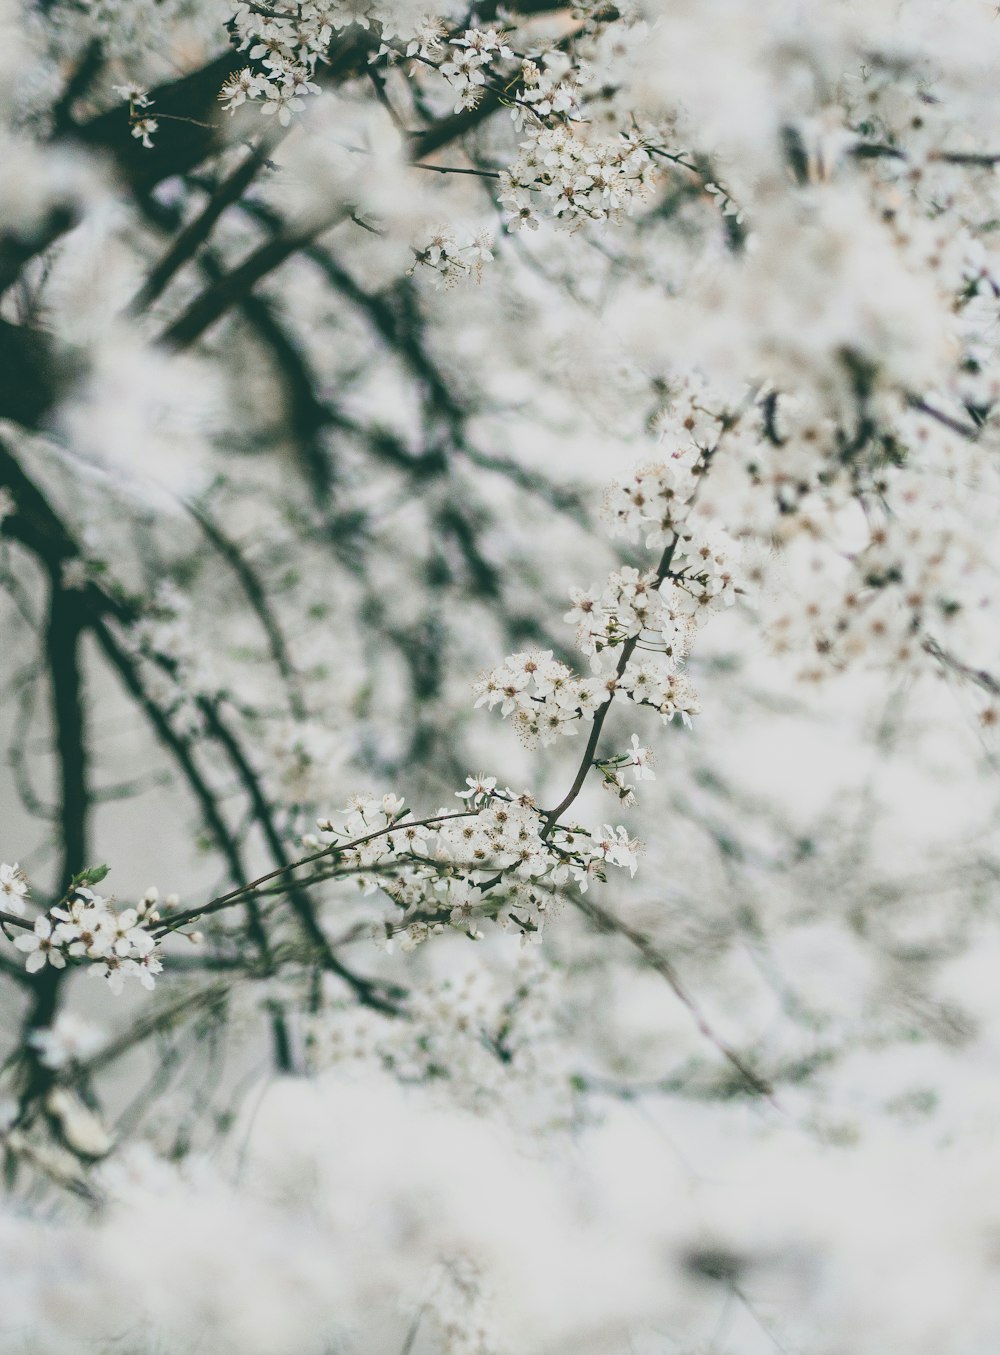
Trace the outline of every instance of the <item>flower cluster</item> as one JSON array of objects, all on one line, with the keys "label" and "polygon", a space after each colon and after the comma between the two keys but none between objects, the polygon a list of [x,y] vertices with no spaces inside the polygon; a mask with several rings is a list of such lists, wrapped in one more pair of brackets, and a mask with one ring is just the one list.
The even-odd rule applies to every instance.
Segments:
[{"label": "flower cluster", "polygon": [[333,36],[354,25],[377,32],[380,40],[371,60],[386,56],[391,62],[404,57],[435,66],[457,96],[456,110],[473,108],[483,92],[491,63],[512,59],[514,54],[501,30],[493,27],[473,28],[448,40],[446,24],[434,14],[407,15],[392,5],[341,0],[276,0],[266,8],[246,3],[237,4],[231,24],[240,51],[247,51],[251,64],[229,77],[219,94],[224,108],[231,112],[248,101],[261,101],[263,114],[275,114],[284,126],[303,108],[303,96],[319,93],[313,77],[318,63],[326,61]]},{"label": "flower cluster", "polygon": [[[482,918],[517,926],[523,936],[537,936],[546,907],[560,886],[569,882],[583,889],[609,865],[636,872],[638,844],[624,827],[604,826],[597,834],[559,822],[592,765],[598,769],[605,783],[623,803],[633,803],[638,782],[652,779],[651,753],[633,734],[629,751],[591,760],[590,747],[570,795],[556,811],[546,814],[531,795],[498,789],[496,777],[477,774],[458,795],[469,807],[457,813],[443,809],[425,820],[411,820],[397,796],[354,798],[341,829],[328,819],[318,821],[320,833],[304,843],[328,859],[330,873],[356,875],[367,890],[382,889],[403,911],[403,921],[385,923],[383,939],[389,944],[400,931],[407,949],[452,925],[477,938]],[[519,651],[473,683],[476,706],[498,707],[529,746],[548,745],[592,720],[592,743],[599,736],[606,706],[620,690],[636,704],[653,706],[666,722],[678,715],[685,724],[699,709],[697,697],[682,668],[697,628],[710,612],[732,602],[736,591],[722,534],[692,514],[696,492],[714,448],[702,450],[695,462],[641,466],[630,483],[613,487],[608,506],[612,526],[628,535],[645,532],[648,546],[664,547],[657,569],[642,571],[630,565],[612,572],[603,589],[574,590],[567,620],[577,626],[577,644],[590,658],[594,674],[582,678],[549,651]]]},{"label": "flower cluster", "polygon": [[113,86],[115,93],[129,104],[129,119],[132,136],[140,141],[145,148],[152,149],[152,136],[158,129],[158,121],[144,112],[153,102],[145,88],[135,83]]},{"label": "flower cluster", "polygon": [[618,682],[619,688],[637,704],[650,706],[656,709],[665,723],[669,723],[678,714],[682,723],[690,727],[692,715],[700,713],[701,708],[696,691],[685,674],[674,670],[669,659],[665,662],[662,653],[653,658],[630,659]]},{"label": "flower cluster", "polygon": [[26,955],[25,967],[30,974],[48,965],[58,970],[75,961],[91,961],[91,973],[106,978],[113,993],[121,993],[126,978],[136,978],[146,989],[152,989],[162,966],[156,953],[157,941],[151,929],[160,919],[158,891],[150,888],[136,906],[116,911],[109,900],[87,887],[80,885],[73,887],[60,903],[35,919],[33,929],[14,938],[14,945]]},{"label": "flower cluster", "polygon": [[548,121],[565,120],[579,115],[582,79],[585,72],[575,65],[567,52],[553,48],[536,59],[524,59],[521,64],[518,97],[511,110],[512,119],[519,129],[529,123],[541,127]]},{"label": "flower cluster", "polygon": [[[515,653],[498,667],[481,674],[474,684],[477,706],[499,707],[528,746],[551,744],[561,735],[575,735],[581,720],[592,717],[619,690],[638,704],[653,706],[667,722],[677,714],[686,725],[700,708],[695,690],[681,668],[689,653],[698,628],[712,612],[732,604],[737,590],[729,559],[733,547],[718,527],[690,518],[702,463],[686,467],[679,463],[641,466],[629,483],[614,485],[609,496],[607,515],[614,530],[629,537],[644,534],[647,546],[664,550],[659,567],[643,570],[628,565],[611,573],[604,586],[570,590],[572,606],[564,619],[576,627],[576,645],[591,661],[593,676],[582,679],[548,651]],[[605,764],[605,779],[625,800],[632,792],[613,771]]]},{"label": "flower cluster", "polygon": [[281,125],[289,125],[292,114],[304,108],[302,96],[318,93],[319,88],[312,79],[317,61],[324,58],[335,27],[344,27],[349,20],[336,24],[334,5],[291,3],[287,0],[276,0],[267,10],[248,4],[237,4],[232,21],[233,32],[239,36],[238,50],[247,51],[252,64],[233,74],[224,84],[219,95],[223,108],[231,112],[249,100],[262,100],[262,114],[276,115]]},{"label": "flower cluster", "polygon": [[603,517],[612,534],[631,541],[642,538],[648,550],[661,548],[680,532],[690,513],[698,483],[695,464],[685,457],[678,457],[668,462],[651,462],[638,467],[628,482],[613,481],[605,497]]},{"label": "flower cluster", "polygon": [[[704,612],[731,605],[737,593],[730,562],[735,544],[718,523],[690,516],[700,481],[699,469],[705,465],[704,460],[687,469],[681,462],[647,464],[639,468],[629,483],[614,482],[605,501],[605,517],[612,533],[633,540],[641,535],[647,548],[670,550],[670,567],[665,580],[660,586],[660,605],[673,626],[680,617],[689,616],[700,622]],[[618,586],[626,599],[638,594],[648,608],[647,589],[635,572],[624,571],[620,576],[612,576],[612,587]]]},{"label": "flower cluster", "polygon": [[[441,58],[449,31],[443,20],[436,15],[426,14],[417,20],[405,45],[405,54],[407,58],[417,58],[434,64]],[[398,57],[398,51],[384,41],[379,48],[378,56],[387,55],[391,61]]]},{"label": "flower cluster", "polygon": [[592,657],[596,672],[602,669],[601,656],[631,638],[645,636],[645,643],[656,642],[667,656],[679,662],[689,653],[695,630],[693,594],[680,583],[661,579],[655,571],[625,567],[611,573],[603,590],[596,585],[587,590],[571,589],[572,606],[563,619],[577,627],[576,644],[583,653]]},{"label": "flower cluster", "polygon": [[671,382],[667,391],[662,393],[650,421],[650,431],[674,449],[671,458],[676,467],[689,461],[692,456],[709,452],[719,441],[723,427],[729,420],[720,410],[723,404],[718,395],[714,393],[699,372],[689,372]]},{"label": "flower cluster", "polygon": [[0,904],[6,912],[22,917],[26,910],[25,900],[28,893],[28,883],[24,873],[16,862],[14,864],[0,863]]},{"label": "flower cluster", "polygon": [[537,228],[534,203],[543,200],[556,221],[566,226],[577,227],[587,220],[620,222],[652,187],[655,166],[640,140],[632,134],[588,139],[574,127],[539,125],[521,145],[520,155],[500,175],[500,199],[509,229]]},{"label": "flower cluster", "polygon": [[490,710],[499,705],[503,716],[512,716],[515,729],[527,746],[550,745],[561,735],[576,735],[580,721],[595,714],[600,705],[609,699],[612,688],[598,678],[578,678],[567,665],[553,658],[551,651],[525,651],[509,656],[500,667],[482,672],[473,685],[476,707],[484,705]]},{"label": "flower cluster", "polygon": [[425,243],[414,247],[416,262],[409,272],[413,273],[418,264],[435,273],[438,281],[447,286],[471,277],[480,282],[484,265],[493,261],[493,235],[487,230],[478,231],[467,243],[460,244],[457,236],[449,226],[438,226]]},{"label": "flower cluster", "polygon": [[405,951],[452,926],[477,940],[483,937],[478,924],[486,920],[519,932],[523,939],[539,940],[546,912],[563,887],[571,883],[585,892],[593,879],[604,879],[607,864],[635,872],[639,845],[623,827],[604,827],[599,835],[554,822],[539,809],[531,795],[498,789],[496,779],[481,774],[467,779],[467,788],[456,793],[469,807],[458,812],[443,808],[424,820],[410,820],[399,797],[354,796],[338,829],[330,818],[318,820],[319,835],[309,835],[303,843],[330,858],[330,874],[355,877],[366,893],[382,890],[403,912],[402,920],[391,919],[377,929],[376,938],[390,947],[398,934]]},{"label": "flower cluster", "polygon": [[631,734],[630,749],[626,752],[603,759],[597,765],[602,775],[604,787],[616,795],[623,805],[632,805],[635,801],[635,791],[641,781],[655,780],[652,750],[640,744],[638,734]]},{"label": "flower cluster", "polygon": [[290,64],[278,53],[272,53],[269,57],[262,57],[265,73],[257,73],[250,67],[245,67],[231,75],[221,88],[219,96],[223,109],[231,113],[248,100],[262,99],[261,113],[265,115],[276,115],[280,125],[289,126],[293,113],[300,112],[304,107],[302,95],[318,93],[319,87],[311,78],[311,71],[301,66]]},{"label": "flower cluster", "polygon": [[[354,23],[377,30],[381,41],[371,60],[405,61],[410,76],[419,83],[424,75],[443,78],[453,96],[455,113],[474,109],[490,88],[509,106],[516,126],[528,134],[515,161],[500,173],[500,200],[509,230],[537,229],[536,205],[543,203],[556,221],[575,228],[588,220],[621,222],[653,185],[655,165],[638,131],[602,133],[584,116],[583,101],[591,75],[588,65],[558,46],[525,58],[516,53],[506,33],[496,26],[472,27],[451,35],[442,18],[425,14],[416,21],[371,4],[354,7],[341,3],[296,3],[280,0],[268,8],[238,3],[232,23],[239,50],[248,52],[249,64],[228,77],[218,96],[229,113],[252,101],[285,126],[304,106],[303,97],[319,91],[315,78],[317,62],[324,61],[333,35]],[[450,239],[418,252],[418,262],[427,263],[451,281],[475,273],[492,258],[489,245],[476,238],[465,257]]]},{"label": "flower cluster", "polygon": [[492,64],[512,58],[514,54],[501,30],[490,28],[467,29],[462,36],[451,38],[449,58],[438,67],[440,74],[446,78],[457,95],[454,111],[458,112],[475,107],[482,96]]}]

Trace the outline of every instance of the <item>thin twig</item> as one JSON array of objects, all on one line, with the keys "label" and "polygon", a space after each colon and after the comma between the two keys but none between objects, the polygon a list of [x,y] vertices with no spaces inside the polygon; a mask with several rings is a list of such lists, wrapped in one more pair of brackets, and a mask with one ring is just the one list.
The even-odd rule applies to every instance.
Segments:
[{"label": "thin twig", "polygon": [[927,637],[922,644],[922,648],[945,668],[961,676],[995,697],[1000,697],[1000,681],[986,670],[967,665],[947,651],[932,637]]},{"label": "thin twig", "polygon": [[660,952],[646,935],[633,928],[595,902],[589,896],[579,895],[574,898],[575,906],[603,931],[621,935],[631,943],[650,967],[664,978],[674,993],[691,1014],[699,1031],[708,1039],[738,1073],[750,1088],[776,1105],[773,1088],[767,1080],[750,1068],[739,1054],[714,1030],[696,1002],[681,981],[671,962]]},{"label": "thin twig", "polygon": [[252,881],[203,905],[192,908],[163,921],[158,934],[164,934],[229,906],[268,882],[320,859],[345,853],[380,837],[409,828],[435,825],[444,821],[475,817],[478,811],[468,810],[433,816],[419,820],[397,820],[383,828],[346,843],[336,843],[279,868],[269,871]]},{"label": "thin twig", "polygon": [[443,174],[453,174],[468,175],[486,178],[497,179],[501,177],[499,171],[494,171],[448,166],[441,166],[417,162],[411,167]]}]

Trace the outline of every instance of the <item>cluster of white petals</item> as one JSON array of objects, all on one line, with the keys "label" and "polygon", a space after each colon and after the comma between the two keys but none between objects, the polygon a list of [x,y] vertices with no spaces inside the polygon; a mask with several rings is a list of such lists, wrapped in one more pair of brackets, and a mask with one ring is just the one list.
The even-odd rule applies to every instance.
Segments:
[{"label": "cluster of white petals", "polygon": [[610,137],[586,137],[573,127],[528,124],[529,138],[521,143],[519,156],[500,174],[500,200],[509,229],[537,228],[537,212],[552,216],[558,224],[573,228],[587,221],[619,223],[650,195],[654,174],[654,163],[638,137],[631,133]]},{"label": "cluster of white petals", "polygon": [[473,685],[476,706],[499,707],[503,717],[510,716],[518,735],[527,746],[552,744],[561,735],[576,735],[581,721],[593,716],[601,705],[609,699],[613,688],[596,677],[577,677],[566,664],[553,658],[551,651],[526,651],[511,655],[498,667],[480,674]]},{"label": "cluster of white petals", "polygon": [[16,936],[13,943],[25,956],[25,967],[28,973],[35,973],[47,966],[61,970],[69,964],[89,962],[89,973],[106,979],[113,993],[120,994],[127,979],[135,979],[146,989],[154,989],[156,976],[162,970],[153,929],[160,920],[158,891],[150,888],[135,907],[116,910],[110,900],[82,884],[72,888],[61,902],[36,918],[31,929]]},{"label": "cluster of white petals", "polygon": [[0,903],[6,912],[22,917],[26,910],[26,897],[28,893],[28,880],[16,861],[14,864],[0,863]]},{"label": "cluster of white petals", "polygon": [[415,245],[416,262],[410,272],[419,264],[431,272],[439,282],[447,286],[470,277],[481,281],[483,267],[494,260],[493,248],[494,236],[486,229],[462,241],[451,227],[440,226],[428,233],[427,238]]},{"label": "cluster of white petals", "polygon": [[457,95],[454,112],[458,112],[476,107],[489,79],[499,78],[491,69],[494,64],[510,60],[514,55],[503,33],[494,27],[468,29],[461,36],[451,39],[447,59],[438,66],[439,71],[448,81]]},{"label": "cluster of white petals", "polygon": [[530,794],[497,788],[496,778],[481,774],[467,778],[467,787],[455,794],[469,806],[459,812],[445,807],[423,819],[411,819],[399,796],[354,796],[338,827],[330,817],[318,820],[318,834],[307,835],[303,844],[320,855],[329,856],[336,874],[355,878],[365,893],[380,891],[402,911],[376,925],[376,940],[391,949],[397,937],[405,951],[452,927],[478,941],[484,935],[479,924],[489,921],[519,934],[523,941],[540,941],[546,913],[568,885],[585,892],[593,879],[604,879],[606,864],[635,872],[639,843],[622,827],[594,833],[575,825],[568,827],[543,814]]}]

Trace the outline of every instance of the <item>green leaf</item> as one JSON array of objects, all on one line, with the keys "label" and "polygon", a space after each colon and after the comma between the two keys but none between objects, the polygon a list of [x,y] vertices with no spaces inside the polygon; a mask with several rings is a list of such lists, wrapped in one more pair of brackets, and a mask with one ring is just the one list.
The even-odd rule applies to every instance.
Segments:
[{"label": "green leaf", "polygon": [[90,867],[73,876],[71,885],[87,887],[101,883],[109,873],[111,869],[109,865],[103,864]]}]

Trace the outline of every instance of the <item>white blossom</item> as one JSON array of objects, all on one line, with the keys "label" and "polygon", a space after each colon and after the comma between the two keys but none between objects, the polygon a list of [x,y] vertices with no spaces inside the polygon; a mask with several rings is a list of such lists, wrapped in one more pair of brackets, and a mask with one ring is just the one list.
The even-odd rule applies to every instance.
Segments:
[{"label": "white blossom", "polygon": [[18,916],[23,916],[26,910],[25,902],[29,887],[27,878],[16,862],[14,864],[0,863],[0,902],[5,910]]}]

